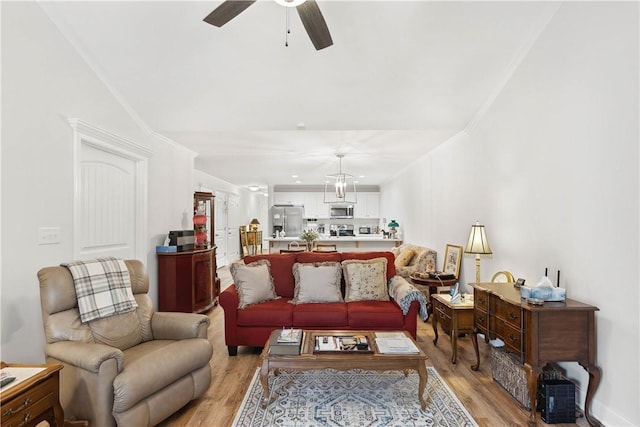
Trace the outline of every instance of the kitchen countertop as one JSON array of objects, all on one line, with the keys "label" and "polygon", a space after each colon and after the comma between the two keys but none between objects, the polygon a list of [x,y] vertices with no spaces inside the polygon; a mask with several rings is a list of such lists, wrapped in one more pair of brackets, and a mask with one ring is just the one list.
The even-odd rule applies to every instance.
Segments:
[{"label": "kitchen countertop", "polygon": [[[402,239],[393,239],[385,238],[381,235],[372,234],[370,235],[342,236],[338,237],[328,236],[320,236],[315,242],[338,242],[361,241],[402,241]],[[301,241],[296,237],[269,237],[264,240],[275,242],[282,242]]]}]

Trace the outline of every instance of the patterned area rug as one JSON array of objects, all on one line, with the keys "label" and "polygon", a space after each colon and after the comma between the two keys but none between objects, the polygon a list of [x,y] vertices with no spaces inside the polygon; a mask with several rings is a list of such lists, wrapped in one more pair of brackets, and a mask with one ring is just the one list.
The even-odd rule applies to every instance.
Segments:
[{"label": "patterned area rug", "polygon": [[433,367],[428,367],[428,383],[424,394],[429,398],[426,410],[421,410],[417,395],[419,376],[412,370],[406,378],[402,372],[390,371],[381,372],[360,370],[340,371],[330,369],[304,372],[296,371],[282,371],[279,376],[269,374],[269,384],[272,401],[265,411],[260,406],[263,390],[259,380],[259,369],[255,374],[232,426],[237,427],[264,427],[269,426],[292,427],[326,426],[337,427],[381,427],[436,426],[441,427],[478,426]]}]

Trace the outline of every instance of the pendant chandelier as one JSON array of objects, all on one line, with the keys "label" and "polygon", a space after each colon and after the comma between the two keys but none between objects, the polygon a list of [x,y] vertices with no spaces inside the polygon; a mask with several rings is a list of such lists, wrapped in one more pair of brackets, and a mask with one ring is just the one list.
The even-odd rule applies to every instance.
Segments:
[{"label": "pendant chandelier", "polygon": [[357,194],[354,176],[342,172],[342,159],[345,154],[338,154],[336,155],[339,159],[339,172],[336,174],[327,175],[325,180],[324,203],[337,204],[353,204],[357,203]]}]

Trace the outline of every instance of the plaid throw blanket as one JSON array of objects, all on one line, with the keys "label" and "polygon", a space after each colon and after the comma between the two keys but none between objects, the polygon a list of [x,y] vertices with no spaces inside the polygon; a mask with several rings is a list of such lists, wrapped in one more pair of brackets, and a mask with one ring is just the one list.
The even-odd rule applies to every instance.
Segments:
[{"label": "plaid throw blanket", "polygon": [[418,301],[420,305],[419,310],[419,314],[423,321],[427,321],[429,317],[426,298],[423,293],[416,288],[404,278],[401,276],[396,275],[390,279],[388,286],[389,294],[399,305],[405,315],[408,313],[410,306],[413,301]]},{"label": "plaid throw blanket", "polygon": [[70,269],[74,282],[82,324],[92,320],[111,316],[132,311],[137,307],[131,288],[130,276],[125,261],[114,257],[107,257],[84,261],[76,261],[60,265]]}]

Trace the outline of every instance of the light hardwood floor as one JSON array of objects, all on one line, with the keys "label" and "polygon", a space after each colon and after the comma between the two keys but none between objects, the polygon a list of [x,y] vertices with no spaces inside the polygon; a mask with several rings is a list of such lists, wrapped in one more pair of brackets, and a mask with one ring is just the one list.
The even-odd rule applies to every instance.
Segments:
[{"label": "light hardwood floor", "polygon": [[[476,421],[480,427],[527,426],[528,412],[498,384],[492,380],[488,345],[480,340],[481,362],[480,371],[473,372],[470,367],[475,361],[475,355],[470,337],[458,338],[458,358],[456,366],[450,363],[451,349],[449,338],[439,331],[439,341],[437,347],[433,343],[434,334],[430,319],[427,323],[418,320],[417,342],[429,357],[427,364],[436,369]],[[206,394],[188,405],[159,425],[163,427],[225,427],[230,426],[239,407],[250,381],[260,364],[260,349],[239,346],[237,357],[229,357],[224,342],[223,310],[218,305],[207,314],[211,320],[209,337],[214,349],[211,361],[212,379],[211,384]],[[218,270],[223,289],[232,282],[227,268],[222,268]],[[579,418],[577,426],[589,426],[584,418]],[[547,426],[538,416],[538,426]],[[576,424],[555,424],[555,426],[570,426]]]}]

